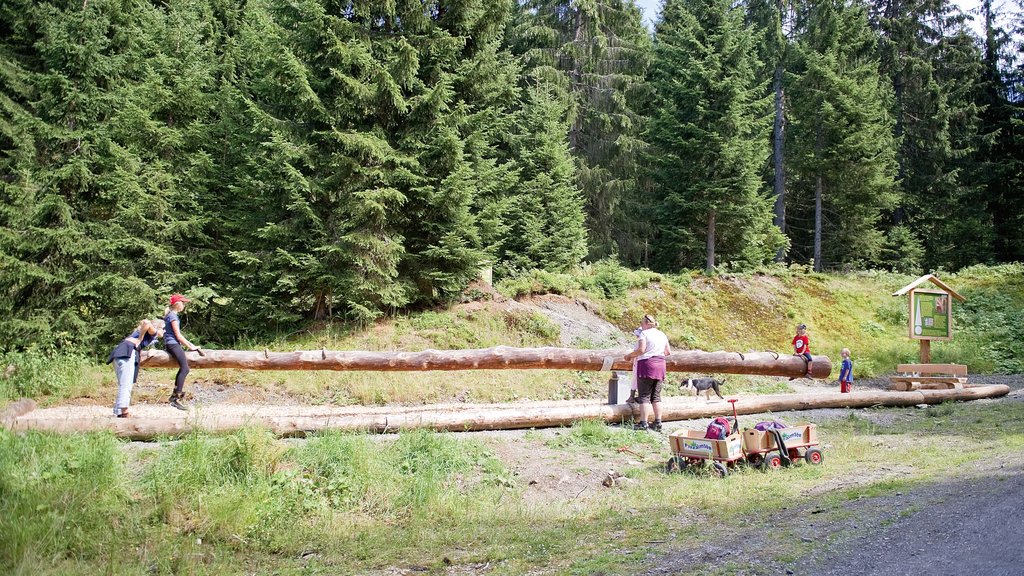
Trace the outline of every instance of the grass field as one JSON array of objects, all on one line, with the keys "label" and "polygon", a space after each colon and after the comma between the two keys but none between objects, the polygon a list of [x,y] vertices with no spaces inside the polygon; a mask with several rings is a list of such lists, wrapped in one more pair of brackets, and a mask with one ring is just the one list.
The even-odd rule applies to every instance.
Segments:
[{"label": "grass field", "polygon": [[[758,525],[780,509],[797,507],[817,494],[818,506],[843,513],[829,503],[886,493],[937,479],[983,459],[1018,458],[1024,450],[1024,413],[1015,404],[941,404],[894,419],[886,416],[901,409],[877,409],[820,424],[827,462],[821,467],[801,465],[771,474],[744,468],[722,480],[707,474],[666,475],[660,470],[669,452],[660,437],[583,421],[559,436],[529,432],[521,438],[523,452],[587,453],[600,460],[623,446],[653,456],[622,471],[633,482],[581,503],[572,499],[539,502],[531,498],[529,479],[516,476],[494,450],[502,439],[416,431],[391,437],[328,433],[303,441],[277,440],[262,430],[248,429],[220,438],[195,435],[181,441],[129,446],[107,435],[0,434],[0,568],[10,574],[85,574],[110,573],[203,574],[277,573],[284,574],[383,574],[393,567],[442,574],[448,565],[489,565],[489,574],[627,574],[649,559],[633,552],[637,542],[680,540],[698,533],[705,522]],[[781,545],[778,554],[799,552]]]}]

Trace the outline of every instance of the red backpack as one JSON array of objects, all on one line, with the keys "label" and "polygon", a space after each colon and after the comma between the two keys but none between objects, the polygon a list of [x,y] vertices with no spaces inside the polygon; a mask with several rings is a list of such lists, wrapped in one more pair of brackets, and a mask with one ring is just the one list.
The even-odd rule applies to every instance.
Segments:
[{"label": "red backpack", "polygon": [[705,437],[707,439],[724,439],[729,435],[731,430],[730,423],[725,417],[717,417],[708,425]]}]

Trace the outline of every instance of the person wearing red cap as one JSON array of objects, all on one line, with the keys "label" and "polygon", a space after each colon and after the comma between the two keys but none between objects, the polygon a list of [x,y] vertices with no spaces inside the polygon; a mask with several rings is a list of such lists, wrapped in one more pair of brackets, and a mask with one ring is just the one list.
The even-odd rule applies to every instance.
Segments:
[{"label": "person wearing red cap", "polygon": [[190,371],[183,346],[190,350],[198,350],[198,348],[185,338],[181,332],[180,322],[178,314],[190,300],[180,294],[175,294],[170,297],[169,306],[165,311],[164,321],[166,326],[164,337],[165,350],[175,359],[179,366],[175,381],[175,387],[169,400],[170,405],[182,411],[189,409],[182,402],[184,381]]}]

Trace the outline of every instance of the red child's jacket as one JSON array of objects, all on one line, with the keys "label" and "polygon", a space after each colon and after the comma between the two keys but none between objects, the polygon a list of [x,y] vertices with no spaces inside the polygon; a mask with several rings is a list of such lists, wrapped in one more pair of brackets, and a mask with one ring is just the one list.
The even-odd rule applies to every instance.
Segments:
[{"label": "red child's jacket", "polygon": [[804,335],[798,335],[794,336],[792,343],[796,355],[810,354],[809,345],[809,338],[806,334]]}]

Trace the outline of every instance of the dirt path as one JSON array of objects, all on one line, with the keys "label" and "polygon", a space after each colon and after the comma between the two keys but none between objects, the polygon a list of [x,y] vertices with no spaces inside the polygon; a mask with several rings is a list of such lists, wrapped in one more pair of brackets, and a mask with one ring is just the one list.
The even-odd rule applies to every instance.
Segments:
[{"label": "dirt path", "polygon": [[[826,576],[844,576],[850,574],[867,574],[879,576],[902,576],[910,574],[960,575],[967,574],[1021,574],[1024,570],[1024,533],[1020,521],[1024,500],[1024,469],[1018,461],[1011,466],[993,465],[976,470],[966,478],[927,487],[910,495],[879,498],[874,504],[873,512],[885,518],[892,516],[894,510],[910,510],[910,514],[897,516],[891,524],[861,531],[816,562],[809,562],[806,568],[796,572]],[[913,504],[907,507],[908,498]]]}]

